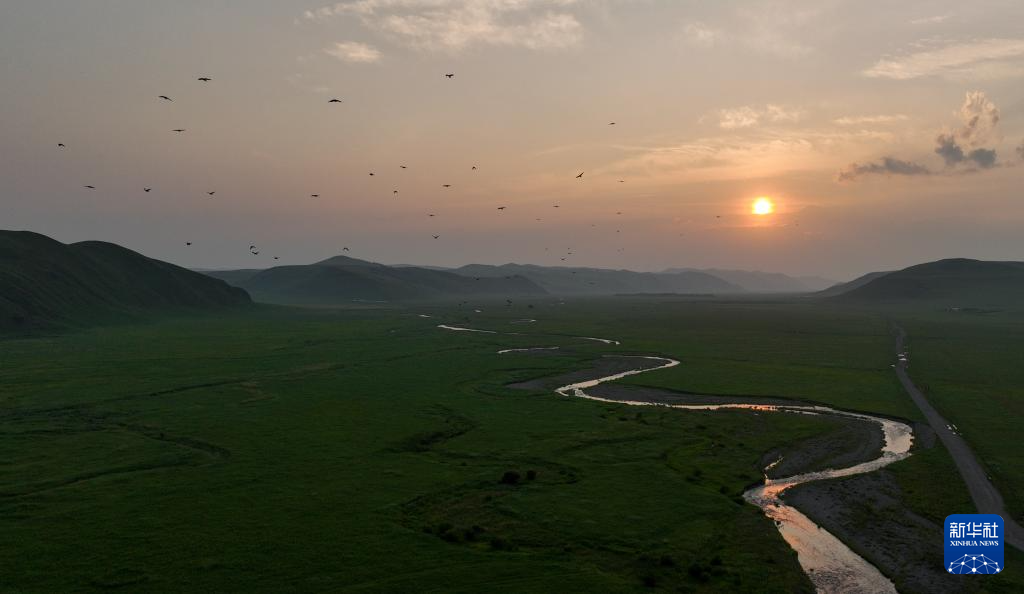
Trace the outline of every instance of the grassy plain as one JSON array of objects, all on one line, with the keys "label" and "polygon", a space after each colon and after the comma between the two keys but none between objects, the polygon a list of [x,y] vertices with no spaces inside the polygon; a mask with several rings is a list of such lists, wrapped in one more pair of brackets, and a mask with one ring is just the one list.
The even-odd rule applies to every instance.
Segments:
[{"label": "grassy plain", "polygon": [[[916,410],[891,377],[892,344],[884,318],[780,303],[690,303],[661,299],[622,299],[482,307],[482,313],[450,307],[306,311],[266,308],[220,317],[186,318],[0,343],[0,572],[5,592],[138,591],[643,591],[809,591],[810,585],[771,522],[737,496],[759,476],[764,453],[831,432],[832,420],[793,416],[632,408],[507,389],[505,383],[580,369],[588,360],[609,353],[666,354],[684,365],[627,379],[631,382],[685,391],[797,397],[915,419]],[[946,453],[940,448],[892,466],[911,508],[933,519],[966,493],[954,476],[934,474]],[[434,326],[468,322],[476,327],[530,334],[518,336],[447,332]],[[563,346],[556,355],[495,355],[500,347]],[[592,336],[622,340],[616,347],[569,337]],[[509,470],[521,475],[517,484],[500,483]]]},{"label": "grassy plain", "polygon": [[1024,418],[1024,311],[936,311],[926,315],[908,312],[899,316],[900,322],[907,331],[911,365],[908,372],[939,412],[956,425],[984,465],[1003,496],[1009,510],[1019,523],[1024,522],[1024,446],[1020,445],[1021,423]]}]

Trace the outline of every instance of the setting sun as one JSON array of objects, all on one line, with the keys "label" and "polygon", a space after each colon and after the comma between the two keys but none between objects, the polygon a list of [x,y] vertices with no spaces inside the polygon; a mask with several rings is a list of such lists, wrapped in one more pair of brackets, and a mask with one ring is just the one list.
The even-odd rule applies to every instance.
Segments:
[{"label": "setting sun", "polygon": [[775,209],[774,203],[768,197],[759,197],[753,202],[751,210],[752,214],[761,216],[773,213]]}]

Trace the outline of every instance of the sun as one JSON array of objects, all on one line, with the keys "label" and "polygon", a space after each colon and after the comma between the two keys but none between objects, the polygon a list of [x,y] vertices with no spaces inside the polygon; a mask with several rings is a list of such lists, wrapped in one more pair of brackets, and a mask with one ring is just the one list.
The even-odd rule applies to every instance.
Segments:
[{"label": "sun", "polygon": [[775,206],[771,199],[767,197],[758,197],[752,204],[751,213],[755,215],[762,216],[771,214],[775,211]]}]

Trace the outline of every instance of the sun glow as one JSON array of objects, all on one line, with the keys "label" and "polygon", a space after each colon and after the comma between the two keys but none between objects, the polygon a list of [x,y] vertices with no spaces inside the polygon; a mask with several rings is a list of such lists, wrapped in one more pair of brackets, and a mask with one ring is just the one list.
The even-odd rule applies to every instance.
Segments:
[{"label": "sun glow", "polygon": [[767,197],[759,197],[752,203],[751,212],[752,214],[760,216],[768,215],[773,213],[775,209],[774,203]]}]

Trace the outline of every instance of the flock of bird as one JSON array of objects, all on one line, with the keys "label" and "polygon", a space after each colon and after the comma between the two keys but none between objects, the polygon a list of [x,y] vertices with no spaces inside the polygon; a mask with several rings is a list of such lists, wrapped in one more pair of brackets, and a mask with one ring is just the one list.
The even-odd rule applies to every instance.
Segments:
[{"label": "flock of bird", "polygon": [[[249,253],[254,256],[258,256],[261,252],[254,243],[249,248]],[[167,95],[158,95],[157,100],[174,103],[172,97]],[[572,248],[568,248],[564,256],[560,256],[560,261],[565,262],[573,253]],[[195,79],[204,84],[212,82],[212,77],[202,76]],[[342,104],[343,102],[340,98],[334,97],[328,100],[328,104]],[[173,133],[180,134],[187,132],[187,128],[176,128],[171,130]],[[586,172],[581,171],[574,177],[578,180],[582,180]],[[217,190],[210,190],[205,193],[211,198],[215,197]],[[430,234],[434,241],[442,238],[440,233]],[[444,77],[449,80],[455,77],[455,73],[445,73]],[[445,183],[440,186],[448,190],[454,186],[449,183]],[[142,187],[145,193],[152,193],[153,187]],[[496,207],[499,212],[505,211],[508,207],[504,205]],[[58,149],[67,149],[66,145],[62,142],[57,144]],[[97,186],[91,185],[84,185],[85,189],[95,190]],[[311,193],[310,198],[319,198],[321,193]],[[404,170],[409,168],[404,163],[398,166]],[[193,241],[186,241],[185,246],[193,246]],[[471,171],[477,171],[478,167],[472,164]],[[393,195],[399,195],[399,190],[394,188]],[[375,177],[375,172],[370,171],[368,176]],[[606,125],[615,126],[617,122],[613,121]],[[435,217],[436,213],[428,213],[428,217]],[[345,246],[342,251],[349,252],[349,247]],[[560,208],[560,204],[554,204],[553,208]],[[623,183],[626,181],[619,178],[618,183]],[[542,221],[542,217],[536,217],[536,221]],[[625,248],[618,248],[618,252],[623,252]],[[278,260],[279,256],[274,256],[273,260]],[[618,211],[616,215],[621,215],[622,211]],[[549,252],[549,247],[544,249]],[[615,232],[620,233],[621,229]]]}]

